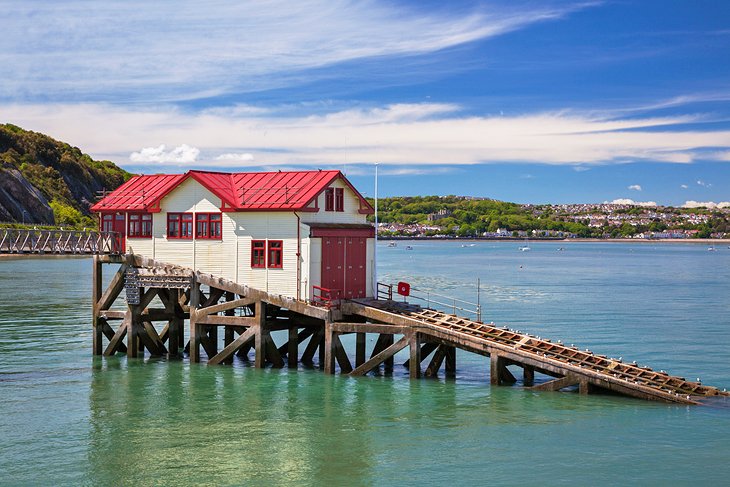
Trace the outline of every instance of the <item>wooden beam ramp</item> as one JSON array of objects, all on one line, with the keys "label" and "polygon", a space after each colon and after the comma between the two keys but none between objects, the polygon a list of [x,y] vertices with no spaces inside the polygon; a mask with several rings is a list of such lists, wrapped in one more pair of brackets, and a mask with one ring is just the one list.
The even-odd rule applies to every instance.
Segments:
[{"label": "wooden beam ramp", "polygon": [[[728,392],[650,369],[512,330],[401,302],[368,299],[342,302],[339,308],[325,307],[289,297],[273,294],[223,278],[135,255],[98,255],[94,257],[93,282],[93,349],[95,355],[125,354],[130,358],[149,356],[189,357],[191,362],[207,361],[209,365],[232,363],[234,359],[247,360],[253,351],[255,367],[318,366],[326,373],[340,373],[358,376],[374,372],[393,373],[395,354],[408,347],[409,359],[405,362],[411,378],[435,376],[443,369],[447,377],[456,375],[456,348],[490,357],[490,382],[495,385],[515,384],[517,380],[508,367],[519,366],[522,370],[524,385],[535,390],[577,389],[581,393],[608,391],[644,399],[696,404],[711,396],[729,396]],[[104,290],[103,264],[121,264]],[[355,334],[354,354],[347,352],[340,337],[347,334]],[[552,380],[535,385],[535,372],[550,376]],[[378,335],[373,347],[367,347],[367,334]],[[189,324],[188,341],[184,330],[186,319]],[[286,337],[285,343],[275,343],[282,335]]]},{"label": "wooden beam ramp", "polygon": [[517,381],[506,366],[517,365],[523,368],[525,375],[525,385],[531,385],[536,371],[556,379],[531,387],[536,390],[558,390],[577,385],[581,393],[587,393],[593,389],[613,391],[620,394],[646,399],[693,404],[699,404],[701,398],[716,396],[730,396],[728,392],[680,377],[670,375],[664,371],[657,372],[648,367],[601,355],[547,339],[441,312],[395,301],[362,300],[346,304],[344,312],[358,315],[370,319],[408,327],[430,339],[476,353],[491,357],[491,380],[492,384],[513,383]]}]

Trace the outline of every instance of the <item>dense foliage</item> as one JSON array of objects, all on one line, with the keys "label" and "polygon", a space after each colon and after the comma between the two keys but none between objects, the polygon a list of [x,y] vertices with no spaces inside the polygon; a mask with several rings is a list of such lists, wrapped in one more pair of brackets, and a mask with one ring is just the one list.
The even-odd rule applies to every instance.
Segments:
[{"label": "dense foliage", "polygon": [[89,217],[89,209],[95,200],[97,191],[116,189],[132,175],[109,161],[96,161],[79,149],[39,133],[24,130],[12,124],[0,125],[0,188],[3,192],[0,220],[33,222],[77,226],[94,226],[93,220]]}]

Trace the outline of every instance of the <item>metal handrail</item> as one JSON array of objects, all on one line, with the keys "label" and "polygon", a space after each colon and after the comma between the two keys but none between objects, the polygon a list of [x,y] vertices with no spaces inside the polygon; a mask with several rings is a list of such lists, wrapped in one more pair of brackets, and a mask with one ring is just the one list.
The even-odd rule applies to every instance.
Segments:
[{"label": "metal handrail", "polygon": [[328,309],[340,309],[341,291],[337,289],[331,289],[318,286],[312,286],[314,292],[319,291],[319,294],[313,294],[311,302],[316,305],[323,306]]},{"label": "metal handrail", "polygon": [[[479,302],[475,303],[450,296],[445,295],[428,290],[419,289],[414,287],[410,287],[410,293],[408,297],[425,302],[426,308],[430,308],[434,305],[439,306],[452,311],[455,316],[460,312],[475,316],[477,322],[481,322],[482,314],[482,308]],[[392,284],[390,287],[391,298],[392,300]],[[378,297],[380,300],[380,291]],[[405,295],[403,300],[406,301]]]}]

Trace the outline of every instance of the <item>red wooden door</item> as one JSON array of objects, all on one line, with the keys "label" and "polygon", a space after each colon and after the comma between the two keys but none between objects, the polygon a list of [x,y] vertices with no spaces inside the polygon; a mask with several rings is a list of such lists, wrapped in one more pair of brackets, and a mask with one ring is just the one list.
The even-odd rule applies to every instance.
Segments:
[{"label": "red wooden door", "polygon": [[345,252],[345,268],[346,272],[345,281],[345,296],[347,299],[362,298],[366,296],[366,238],[360,237],[348,237]]},{"label": "red wooden door", "polygon": [[322,237],[322,256],[321,287],[339,291],[339,296],[344,296],[345,280],[345,238],[341,237]]}]

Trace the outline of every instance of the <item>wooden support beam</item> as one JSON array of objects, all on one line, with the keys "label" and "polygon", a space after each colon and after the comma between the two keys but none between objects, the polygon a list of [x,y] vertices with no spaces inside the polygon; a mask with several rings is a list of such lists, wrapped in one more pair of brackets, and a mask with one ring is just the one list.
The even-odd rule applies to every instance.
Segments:
[{"label": "wooden support beam", "polygon": [[284,368],[284,361],[279,353],[273,338],[267,329],[264,335],[264,343],[266,358],[275,368]]},{"label": "wooden support beam", "polygon": [[233,354],[243,346],[249,343],[255,339],[256,331],[256,327],[250,327],[237,338],[229,344],[219,353],[209,359],[208,364],[215,365],[222,363],[232,358]]},{"label": "wooden support beam", "polygon": [[535,369],[533,366],[527,365],[523,365],[523,382],[524,386],[529,387],[534,385],[534,381]]},{"label": "wooden support beam", "polygon": [[[241,299],[236,299],[222,303],[209,306],[199,309],[198,312],[201,315],[209,315],[214,314],[220,312],[232,311],[239,307],[247,306],[251,304],[255,303],[255,301],[249,298],[243,298]],[[226,294],[232,294],[231,292]]]},{"label": "wooden support beam", "polygon": [[129,320],[124,319],[127,324],[127,358],[137,358],[142,346],[140,340],[140,329],[142,328],[141,311],[142,309],[137,305],[128,305],[128,308],[130,316]]},{"label": "wooden support beam", "polygon": [[[293,349],[295,356],[298,352],[298,345],[315,333],[315,329],[311,328],[305,328],[299,332],[296,326],[289,328],[289,340],[278,348],[280,355],[284,356],[289,354]],[[293,343],[292,342],[292,337],[294,338]]]},{"label": "wooden support beam", "polygon": [[92,280],[92,343],[93,355],[97,356],[103,354],[102,339],[104,335],[103,330],[103,325],[100,321],[99,312],[99,301],[102,295],[103,264],[100,260],[98,255],[94,255],[93,259]]},{"label": "wooden support beam", "polygon": [[197,280],[194,274],[191,280],[189,311],[190,316],[189,320],[190,324],[190,332],[189,354],[191,363],[198,363],[200,360],[200,355],[201,337],[202,329],[197,323],[197,309],[199,305],[200,294],[200,284]]},{"label": "wooden support beam", "polygon": [[334,335],[332,322],[328,321],[325,321],[324,330],[324,348],[325,352],[324,363],[324,370],[325,374],[334,374],[335,365],[334,348],[334,344],[333,339]]},{"label": "wooden support beam", "polygon": [[[296,369],[298,365],[298,344],[300,343],[298,329],[295,325],[289,329],[288,334],[288,341],[286,345],[287,347],[286,351],[288,367]],[[307,331],[312,332],[306,329],[302,331]],[[281,353],[281,346],[280,351]]]},{"label": "wooden support beam", "polygon": [[356,333],[356,351],[355,368],[361,365],[365,362],[366,352],[366,333]]},{"label": "wooden support beam", "polygon": [[559,391],[559,390],[567,387],[576,385],[580,383],[580,378],[571,375],[560,378],[534,386],[530,389],[541,391]]},{"label": "wooden support beam", "polygon": [[492,385],[511,384],[515,384],[516,379],[507,368],[507,361],[502,357],[496,353],[492,353],[490,359],[490,381]]},{"label": "wooden support beam", "polygon": [[448,378],[454,378],[456,375],[456,347],[450,345],[446,345],[442,344],[445,348],[446,355],[445,358],[445,376]]},{"label": "wooden support beam", "polygon": [[[122,322],[117,330],[114,334],[106,348],[103,354],[106,356],[114,355],[117,351],[121,351],[121,347],[124,345],[122,340],[127,336],[129,322],[131,319],[131,313],[128,312],[128,314]],[[124,347],[124,352],[127,353],[127,347]]]},{"label": "wooden support beam", "polygon": [[356,333],[361,332],[387,334],[403,334],[410,329],[408,327],[384,324],[364,323],[333,322],[332,324],[334,333]]},{"label": "wooden support beam", "polygon": [[[394,369],[394,354],[387,358],[384,362],[384,373],[392,373]],[[394,335],[390,334],[391,335],[386,335],[385,343],[390,347],[394,344]]]},{"label": "wooden support beam", "polygon": [[265,348],[265,341],[264,337],[266,320],[265,311],[265,303],[259,300],[255,304],[255,315],[257,319],[257,325],[255,325],[255,368],[263,368],[265,364],[266,353]]},{"label": "wooden support beam", "polygon": [[199,329],[202,330],[200,342],[207,356],[211,357],[217,354],[217,344],[218,340],[217,327],[203,325],[201,326],[199,322],[198,325]]},{"label": "wooden support beam", "polygon": [[350,373],[353,369],[353,368],[345,349],[340,339],[338,334],[333,334],[333,340],[334,354],[338,364],[339,364],[341,373],[346,374]]},{"label": "wooden support beam", "polygon": [[128,264],[122,264],[117,272],[113,277],[109,285],[97,303],[98,310],[105,310],[109,309],[124,288],[125,278],[125,273],[128,268]]},{"label": "wooden support beam", "polygon": [[[436,342],[428,342],[423,344],[421,349],[420,356],[422,361],[426,360],[430,354],[434,352],[440,345]],[[404,362],[403,366],[410,369],[410,358]]]},{"label": "wooden support beam", "polygon": [[361,376],[366,374],[373,369],[409,345],[410,337],[406,335],[371,358],[363,364],[355,369],[349,374],[355,376]]},{"label": "wooden support beam", "polygon": [[434,354],[428,366],[425,371],[424,375],[427,377],[436,377],[441,366],[446,356],[446,345],[440,345]]},{"label": "wooden support beam", "polygon": [[160,338],[151,322],[143,321],[139,336],[142,343],[149,351],[152,356],[161,356],[167,354],[167,350],[162,343]]},{"label": "wooden support beam", "polygon": [[[113,328],[109,325],[107,321],[103,319],[100,319],[102,332],[106,337],[109,341],[113,340],[115,336],[115,332]],[[119,340],[119,341],[116,347],[118,351],[122,353],[126,353],[126,346],[123,341],[124,340]],[[124,333],[126,334],[126,329]]]},{"label": "wooden support beam", "polygon": [[409,344],[410,348],[409,371],[409,375],[411,379],[419,378],[421,374],[421,352],[422,352],[420,340],[420,335],[417,331],[410,334]]},{"label": "wooden support beam", "polygon": [[246,327],[258,325],[258,317],[230,316],[208,315],[201,315],[196,312],[196,321],[201,325],[224,326],[239,326]]},{"label": "wooden support beam", "polygon": [[324,326],[314,332],[301,358],[301,362],[310,365],[313,363],[313,359],[314,355],[319,347],[321,341],[324,337]]}]

